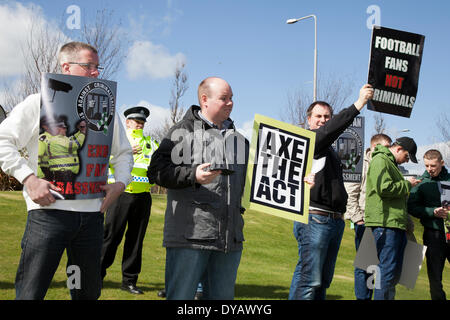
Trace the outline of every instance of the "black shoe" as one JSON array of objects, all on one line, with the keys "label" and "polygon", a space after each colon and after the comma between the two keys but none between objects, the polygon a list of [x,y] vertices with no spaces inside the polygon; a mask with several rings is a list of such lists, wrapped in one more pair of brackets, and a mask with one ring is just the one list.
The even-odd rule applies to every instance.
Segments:
[{"label": "black shoe", "polygon": [[165,298],[166,297],[166,293],[164,289],[162,290],[160,290],[157,295],[159,296],[157,297]]},{"label": "black shoe", "polygon": [[197,291],[195,295],[194,300],[202,300],[203,296],[203,292],[201,292]]},{"label": "black shoe", "polygon": [[128,285],[122,284],[121,290],[127,291],[133,294],[143,294],[143,291],[140,289],[135,286],[137,285],[131,284],[126,284]]}]

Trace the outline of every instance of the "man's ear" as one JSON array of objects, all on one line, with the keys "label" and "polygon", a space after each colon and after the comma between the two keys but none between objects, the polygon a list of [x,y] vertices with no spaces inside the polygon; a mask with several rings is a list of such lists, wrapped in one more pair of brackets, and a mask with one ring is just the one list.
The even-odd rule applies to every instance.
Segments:
[{"label": "man's ear", "polygon": [[61,73],[64,74],[70,74],[70,64],[66,62],[65,62],[61,64]]},{"label": "man's ear", "polygon": [[207,95],[204,93],[203,93],[200,98],[202,104],[204,107],[208,99]]}]

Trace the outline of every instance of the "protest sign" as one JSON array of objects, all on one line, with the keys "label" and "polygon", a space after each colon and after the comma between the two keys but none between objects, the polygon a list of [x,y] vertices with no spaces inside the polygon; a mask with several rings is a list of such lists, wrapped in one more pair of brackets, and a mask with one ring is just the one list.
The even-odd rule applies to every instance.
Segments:
[{"label": "protest sign", "polygon": [[[427,247],[407,239],[407,243],[404,252],[402,268],[399,283],[409,289],[413,289],[417,280],[425,255],[426,249]],[[375,241],[371,228],[366,228],[359,246],[354,262],[355,267],[365,270],[378,270],[370,267],[377,266],[379,263]],[[380,275],[375,274],[375,278],[380,278]]]},{"label": "protest sign", "polygon": [[416,99],[418,89],[419,75],[423,51],[425,37],[423,35],[386,28],[384,27],[374,26],[372,33],[370,58],[368,78],[368,83],[372,85],[374,89],[374,94],[372,99],[368,103],[369,110],[391,114],[409,118]]},{"label": "protest sign", "polygon": [[6,113],[1,105],[0,106],[0,124],[5,118],[6,120]]},{"label": "protest sign", "polygon": [[41,79],[41,99],[40,132],[38,143],[38,177],[45,179],[62,189],[61,195],[56,195],[57,200],[86,199],[104,197],[104,192],[99,188],[107,182],[108,167],[114,126],[116,86],[115,82],[93,78],[68,75],[44,73]]},{"label": "protest sign", "polygon": [[343,171],[343,176],[344,182],[361,182],[363,166],[364,150],[364,117],[359,116],[354,119],[352,124],[346,129],[332,145],[341,160]]},{"label": "protest sign", "polygon": [[444,221],[444,230],[447,244],[449,244],[450,246],[450,181],[440,181],[439,183],[439,187],[441,194],[441,206],[447,209],[447,217]]},{"label": "protest sign", "polygon": [[255,115],[246,182],[243,201],[243,207],[304,223],[308,223],[309,189],[302,180],[311,170],[315,139],[315,133],[290,124],[279,121],[260,115]]}]

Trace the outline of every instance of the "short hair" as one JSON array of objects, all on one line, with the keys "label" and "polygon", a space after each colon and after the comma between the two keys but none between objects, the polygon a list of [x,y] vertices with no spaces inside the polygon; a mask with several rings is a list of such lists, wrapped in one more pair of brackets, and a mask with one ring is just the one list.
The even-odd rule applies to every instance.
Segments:
[{"label": "short hair", "polygon": [[308,118],[312,115],[312,111],[316,105],[322,105],[328,108],[330,112],[330,115],[332,118],[333,114],[333,109],[330,104],[326,103],[328,102],[320,101],[314,101],[308,108],[306,114]]},{"label": "short hair", "polygon": [[209,77],[208,77],[201,81],[201,82],[198,87],[198,97],[199,105],[201,105],[201,97],[204,93],[209,99],[210,95],[210,92],[211,82],[218,79],[222,80],[226,82],[225,80],[219,77],[213,76]]},{"label": "short hair", "polygon": [[388,135],[381,133],[380,133],[371,137],[370,143],[371,145],[375,143],[378,144],[379,144],[384,141],[385,142],[386,142],[390,145],[392,144],[392,140]]},{"label": "short hair", "polygon": [[423,158],[429,160],[437,159],[438,161],[442,161],[443,158],[441,152],[435,149],[430,149],[424,154]]},{"label": "short hair", "polygon": [[79,42],[75,41],[74,42],[70,42],[65,44],[60,48],[58,56],[58,61],[59,65],[60,65],[65,62],[69,62],[71,60],[76,60],[78,52],[82,50],[89,50],[93,53],[98,54],[98,52],[96,48],[89,44],[83,42]]}]

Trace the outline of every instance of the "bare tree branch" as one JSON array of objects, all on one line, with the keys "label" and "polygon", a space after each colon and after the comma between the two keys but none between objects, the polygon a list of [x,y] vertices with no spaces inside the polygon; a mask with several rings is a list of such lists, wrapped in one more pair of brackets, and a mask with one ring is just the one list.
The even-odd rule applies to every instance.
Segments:
[{"label": "bare tree branch", "polygon": [[84,23],[81,29],[81,34],[78,39],[93,46],[98,50],[100,63],[105,68],[100,75],[101,78],[106,79],[112,79],[116,74],[120,68],[122,62],[126,56],[125,50],[128,46],[130,42],[127,36],[121,27],[121,21],[117,21],[114,19],[112,10],[102,9],[104,10],[97,10],[93,25],[86,22],[91,20],[87,17],[83,18]]},{"label": "bare tree branch", "polygon": [[375,134],[378,134],[385,133],[386,129],[386,125],[384,117],[382,113],[379,112],[374,114],[374,118],[375,122],[374,126]]},{"label": "bare tree branch", "polygon": [[[352,92],[353,81],[348,81],[341,77],[329,76],[324,80],[319,77],[318,86],[318,95],[317,99],[329,103],[333,108],[334,113],[339,112],[345,105]],[[312,93],[306,92],[302,89],[298,89],[293,93],[288,93],[287,98],[287,105],[281,116],[282,120],[299,126],[305,128],[307,123],[307,119],[306,112],[309,105],[313,102]]]},{"label": "bare tree branch", "polygon": [[450,120],[447,114],[445,113],[441,113],[438,119],[436,124],[440,134],[444,142],[450,147]]},{"label": "bare tree branch", "polygon": [[176,67],[174,73],[174,78],[172,83],[171,96],[169,101],[170,113],[170,119],[168,119],[158,128],[151,130],[151,136],[161,142],[171,127],[182,119],[185,109],[181,103],[181,99],[189,88],[188,81],[188,77],[185,71],[185,63],[179,63]]}]

